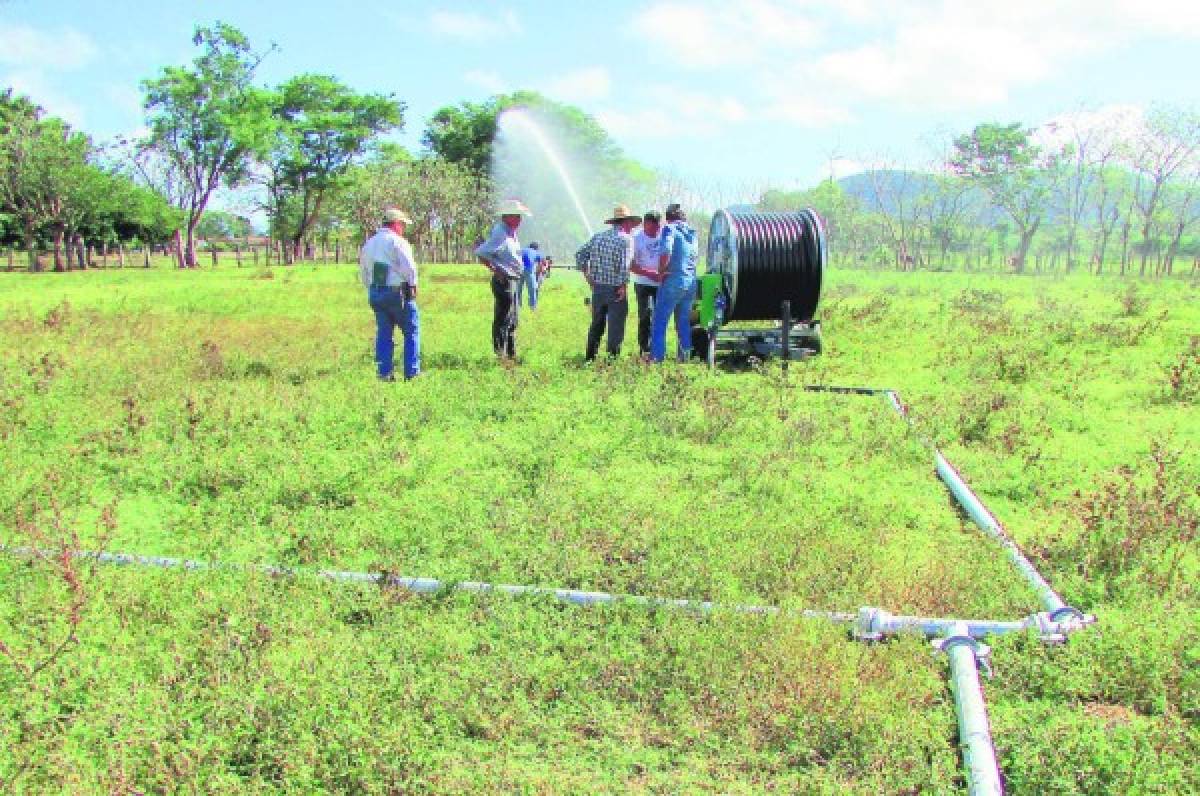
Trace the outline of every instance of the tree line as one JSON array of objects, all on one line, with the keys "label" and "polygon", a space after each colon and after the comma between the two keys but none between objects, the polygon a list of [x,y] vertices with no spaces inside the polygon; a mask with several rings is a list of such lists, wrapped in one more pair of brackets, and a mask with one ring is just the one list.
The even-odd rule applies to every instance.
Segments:
[{"label": "tree line", "polygon": [[[593,116],[528,90],[442,107],[425,124],[421,152],[410,152],[389,138],[406,124],[406,104],[392,95],[357,92],[333,76],[306,72],[272,87],[259,84],[256,73],[277,48],[256,49],[239,29],[218,22],[194,31],[198,54],[188,66],[167,66],[141,84],[147,133],[140,138],[100,144],[11,90],[0,93],[0,242],[26,250],[30,269],[39,269],[38,251],[48,251],[55,271],[87,267],[95,250],[124,258],[126,246],[161,247],[183,268],[199,266],[199,247],[267,245],[281,263],[314,258],[318,246],[349,254],[374,230],[383,204],[400,203],[415,218],[408,233],[426,261],[465,261],[491,221],[490,210],[499,194],[548,190],[528,231],[565,257],[585,232],[548,164],[538,156],[510,164],[497,149],[498,119],[515,107],[538,113],[585,185],[586,213],[597,220],[616,200],[647,208],[683,200],[702,234],[712,209],[749,202],[767,210],[814,206],[826,219],[834,264],[864,267],[1119,271],[1150,275],[1172,274],[1178,260],[1200,258],[1200,119],[1195,112],[1161,107],[1129,126],[1076,114],[1039,129],[991,122],[947,141],[923,169],[870,157],[863,172],[802,191],[706,184],[652,170],[626,156]],[[212,209],[217,194],[237,198],[238,211]],[[253,234],[250,217],[266,218],[266,240]]]},{"label": "tree line", "polygon": [[760,199],[759,205],[770,210],[811,204],[825,216],[836,262],[843,264],[898,268],[977,269],[1114,272],[1144,276],[1172,275],[1182,259],[1196,273],[1200,252],[1200,114],[1180,108],[1156,108],[1143,117],[1100,119],[1095,114],[1072,113],[1040,129],[1014,124],[986,123],[950,140],[924,169],[912,169],[884,159],[873,159],[859,175],[825,182],[804,192],[767,191]]}]

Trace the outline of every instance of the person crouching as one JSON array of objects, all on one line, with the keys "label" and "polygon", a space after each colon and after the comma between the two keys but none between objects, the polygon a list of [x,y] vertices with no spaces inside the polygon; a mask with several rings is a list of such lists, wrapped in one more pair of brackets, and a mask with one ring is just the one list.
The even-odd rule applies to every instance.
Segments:
[{"label": "person crouching", "polygon": [[360,277],[368,293],[368,301],[376,317],[375,357],[378,378],[384,381],[394,381],[394,328],[400,327],[403,337],[403,371],[406,381],[420,374],[419,319],[417,304],[417,268],[411,245],[403,236],[411,220],[405,212],[395,207],[385,208],[382,227],[360,249]]},{"label": "person crouching", "polygon": [[592,318],[588,333],[585,357],[588,362],[594,360],[607,324],[607,350],[610,356],[618,357],[623,340],[628,309],[627,284],[634,253],[634,242],[630,232],[641,223],[641,217],[632,214],[627,206],[621,205],[615,209],[613,217],[606,221],[610,228],[597,233],[576,252],[576,262],[592,290],[591,302]]}]

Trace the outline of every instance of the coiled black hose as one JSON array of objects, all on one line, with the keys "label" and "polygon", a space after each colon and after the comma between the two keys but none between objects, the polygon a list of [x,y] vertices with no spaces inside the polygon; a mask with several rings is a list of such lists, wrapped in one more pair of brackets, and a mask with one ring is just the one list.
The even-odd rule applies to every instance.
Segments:
[{"label": "coiled black hose", "polygon": [[725,321],[750,321],[779,319],[782,301],[790,301],[792,317],[804,321],[812,320],[818,307],[826,253],[825,235],[822,222],[814,210],[806,208],[797,212],[755,212],[723,210],[716,214],[710,231],[709,270],[722,272],[728,299]]}]

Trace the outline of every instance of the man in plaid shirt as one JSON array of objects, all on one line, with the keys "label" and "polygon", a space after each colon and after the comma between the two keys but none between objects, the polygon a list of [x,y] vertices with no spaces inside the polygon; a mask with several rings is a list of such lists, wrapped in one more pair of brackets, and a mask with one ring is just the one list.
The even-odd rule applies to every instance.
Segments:
[{"label": "man in plaid shirt", "polygon": [[607,351],[613,358],[619,355],[625,332],[626,319],[628,314],[627,284],[634,255],[634,242],[630,232],[641,223],[641,218],[631,213],[627,206],[619,205],[611,218],[606,221],[610,228],[594,235],[576,254],[576,262],[592,289],[591,305],[592,319],[588,333],[586,355],[588,361],[594,360],[607,324]]}]

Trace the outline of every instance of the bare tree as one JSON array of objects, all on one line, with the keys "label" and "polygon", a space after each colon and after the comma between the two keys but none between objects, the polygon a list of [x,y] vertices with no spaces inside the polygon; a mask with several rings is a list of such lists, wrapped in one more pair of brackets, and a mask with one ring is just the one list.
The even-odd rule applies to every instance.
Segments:
[{"label": "bare tree", "polygon": [[1159,108],[1148,114],[1143,130],[1132,143],[1128,155],[1128,165],[1135,172],[1134,203],[1140,216],[1142,237],[1139,275],[1145,276],[1151,247],[1152,234],[1155,230],[1156,215],[1168,184],[1176,174],[1190,163],[1200,149],[1200,115],[1193,111],[1170,108]]}]

